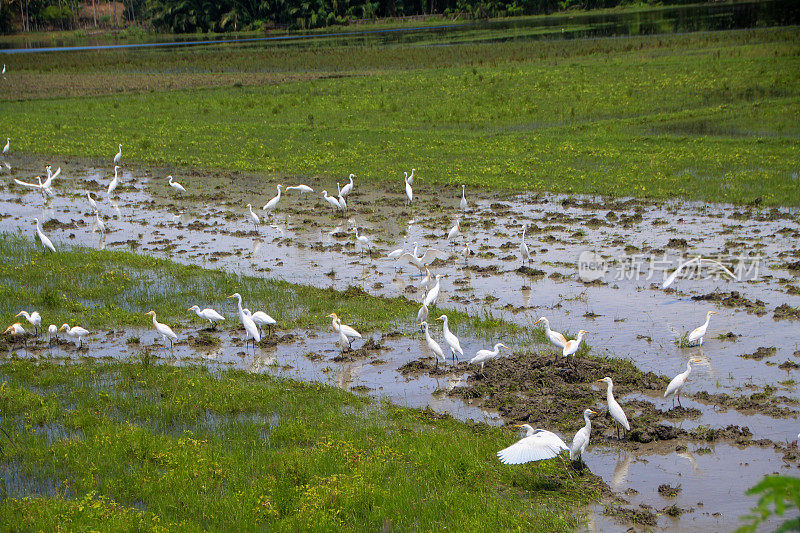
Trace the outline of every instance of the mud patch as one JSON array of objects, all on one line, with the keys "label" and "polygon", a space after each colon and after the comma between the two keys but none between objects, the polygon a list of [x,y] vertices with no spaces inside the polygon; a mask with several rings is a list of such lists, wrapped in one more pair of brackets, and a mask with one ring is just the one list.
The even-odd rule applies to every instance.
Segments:
[{"label": "mud patch", "polygon": [[791,320],[800,320],[800,309],[792,307],[785,303],[775,309],[773,318],[776,320],[790,319]]},{"label": "mud patch", "polygon": [[732,291],[728,292],[713,292],[702,295],[693,296],[691,300],[700,301],[712,301],[729,308],[742,308],[759,316],[763,315],[767,312],[765,308],[766,303],[758,299],[753,301],[743,296],[737,291]]},{"label": "mud patch", "polygon": [[775,356],[777,349],[776,347],[765,347],[761,346],[763,347],[758,347],[756,351],[752,353],[744,354],[739,356],[746,359],[761,360],[767,357]]}]

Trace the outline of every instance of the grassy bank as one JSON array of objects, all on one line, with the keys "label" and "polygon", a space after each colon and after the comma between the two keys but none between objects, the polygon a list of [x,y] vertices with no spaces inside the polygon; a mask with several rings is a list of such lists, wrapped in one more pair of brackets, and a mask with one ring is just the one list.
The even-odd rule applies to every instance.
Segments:
[{"label": "grassy bank", "polygon": [[222,530],[251,531],[432,530],[457,525],[461,531],[512,530],[561,531],[578,526],[581,507],[599,495],[596,478],[587,475],[569,478],[558,460],[519,467],[501,466],[494,453],[517,439],[510,431],[466,424],[387,404],[377,404],[334,388],[235,372],[212,375],[203,369],[129,364],[60,366],[13,360],[2,365],[0,392],[4,428],[14,440],[11,444],[4,436],[2,467],[13,474],[1,490],[0,527],[5,530]]},{"label": "grassy bank", "polygon": [[[124,144],[125,163],[136,168],[150,162],[283,174],[341,176],[355,170],[362,181],[391,180],[401,183],[402,171],[415,167],[422,182],[561,192],[747,203],[759,197],[769,205],[800,205],[800,192],[793,181],[800,164],[798,115],[800,111],[800,78],[796,66],[800,52],[798,32],[779,29],[666,37],[579,40],[573,43],[535,43],[414,48],[335,47],[323,50],[238,52],[184,51],[163,63],[193,75],[195,66],[210,78],[233,57],[231,69],[268,70],[292,63],[285,76],[327,68],[334,57],[351,55],[351,69],[363,58],[357,77],[308,80],[262,86],[245,86],[85,98],[58,98],[0,104],[14,150],[28,153],[73,155],[110,160],[119,141]],[[90,56],[74,55],[61,66],[42,64],[36,87],[47,87],[47,77],[80,83],[98,74],[87,71]],[[91,56],[100,66],[118,56],[113,55]],[[153,59],[129,59],[137,70]],[[261,63],[258,58],[281,55]]]},{"label": "grassy bank", "polygon": [[[236,300],[225,298],[235,292],[241,293],[247,307],[266,311],[278,321],[281,330],[329,325],[331,320],[325,316],[335,311],[363,331],[413,328],[419,305],[404,298],[383,298],[371,296],[356,286],[343,292],[293,284],[284,281],[237,275],[121,251],[102,251],[79,247],[59,250],[58,254],[46,254],[31,241],[0,233],[0,253],[4,258],[0,271],[0,323],[7,325],[22,319],[13,317],[21,310],[38,310],[42,315],[44,325],[68,323],[89,328],[112,328],[124,326],[150,326],[151,318],[143,314],[152,309],[156,310],[160,321],[177,325],[199,319],[186,309],[192,305],[212,306],[230,317],[226,325],[232,328],[240,327],[236,313]],[[457,311],[447,311],[455,323],[471,327],[480,335],[520,332],[520,327],[488,317],[471,317]],[[531,334],[539,338],[543,334],[537,330]]]}]

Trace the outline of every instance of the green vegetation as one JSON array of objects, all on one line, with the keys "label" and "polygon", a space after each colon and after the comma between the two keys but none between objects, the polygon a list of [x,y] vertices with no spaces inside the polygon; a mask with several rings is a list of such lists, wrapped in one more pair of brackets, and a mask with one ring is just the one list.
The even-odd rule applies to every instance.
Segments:
[{"label": "green vegetation", "polygon": [[13,438],[12,444],[3,436],[3,469],[13,473],[2,489],[0,528],[4,530],[213,530],[244,531],[439,530],[457,524],[460,531],[512,530],[563,531],[578,526],[582,507],[599,495],[599,480],[592,475],[568,474],[558,460],[516,467],[503,466],[494,454],[518,438],[508,430],[462,423],[430,413],[371,401],[331,387],[232,371],[213,374],[202,368],[175,368],[161,365],[113,364],[54,365],[12,360],[1,367],[0,402],[3,429]]},{"label": "green vegetation", "polygon": [[749,523],[738,529],[736,533],[752,533],[759,530],[759,526],[765,522],[776,517],[783,517],[786,513],[790,517],[779,525],[775,532],[800,531],[800,479],[794,477],[773,475],[767,476],[760,482],[748,490],[746,494],[751,496],[760,495],[758,504],[753,510],[754,514],[742,518]]},{"label": "green vegetation", "polygon": [[[705,34],[685,37],[585,40],[580,42],[381,49],[340,48],[292,51],[276,49],[242,54],[231,66],[242,71],[276,68],[296,62],[283,76],[309,76],[303,69],[324,71],[335,57],[353,53],[354,61],[371,57],[373,72],[354,77],[306,80],[276,85],[115,95],[98,98],[70,98],[1,103],[1,108],[15,151],[91,157],[109,161],[119,141],[125,146],[125,164],[152,162],[253,171],[275,174],[340,176],[356,170],[361,180],[400,180],[403,170],[416,167],[422,187],[444,183],[486,187],[658,198],[681,197],[698,200],[746,203],[759,198],[767,205],[800,205],[800,192],[792,178],[800,167],[798,115],[800,111],[799,33],[780,29]],[[91,60],[101,69],[118,54],[57,56],[64,68],[42,58],[37,75],[20,75],[31,86],[53,88],[48,79],[67,86],[119,75],[93,75],[87,66]],[[177,52],[170,61],[160,51],[151,59],[126,58],[139,69],[149,61],[164,59],[163,69],[196,67],[203,72],[219,71],[234,52]],[[16,96],[26,98],[22,86]],[[442,66],[455,57],[454,66]]]},{"label": "green vegetation", "polygon": [[[56,254],[44,253],[30,241],[0,233],[0,253],[5,258],[0,268],[0,323],[9,324],[21,320],[14,317],[22,308],[34,308],[42,314],[44,323],[80,325],[87,328],[133,326],[149,326],[151,318],[143,315],[150,309],[156,310],[160,321],[187,323],[198,318],[186,309],[196,303],[204,307],[210,305],[231,315],[236,308],[235,300],[227,299],[233,292],[240,292],[248,306],[254,309],[267,309],[285,331],[305,327],[320,327],[331,322],[325,315],[335,312],[359,325],[366,331],[410,328],[420,305],[403,298],[382,298],[371,296],[358,287],[351,287],[343,292],[287,283],[283,281],[244,276],[179,264],[129,252],[92,250],[87,248],[62,249]],[[520,327],[487,316],[480,318],[470,317],[463,313],[447,311],[454,321],[470,326],[481,334],[522,332]],[[236,329],[238,321],[233,319],[227,325]],[[536,330],[530,333],[538,338],[542,331]]]}]

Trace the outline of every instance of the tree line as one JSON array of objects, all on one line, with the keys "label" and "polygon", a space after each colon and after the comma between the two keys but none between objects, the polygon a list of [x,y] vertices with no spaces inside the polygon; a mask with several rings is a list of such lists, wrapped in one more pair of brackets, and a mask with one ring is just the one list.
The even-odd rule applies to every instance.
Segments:
[{"label": "tree line", "polygon": [[[368,19],[434,15],[459,16],[466,18],[489,18],[507,16],[545,14],[572,8],[590,9],[614,7],[634,3],[665,4],[659,0],[537,0],[220,0],[125,0],[107,3],[94,0],[90,3],[73,0],[0,0],[0,31],[4,32],[76,28],[90,26],[112,26],[136,24],[149,29],[176,33],[215,32],[268,29],[274,27],[293,29],[309,29],[350,23],[357,20]],[[692,0],[672,0],[665,3],[686,3]]]}]

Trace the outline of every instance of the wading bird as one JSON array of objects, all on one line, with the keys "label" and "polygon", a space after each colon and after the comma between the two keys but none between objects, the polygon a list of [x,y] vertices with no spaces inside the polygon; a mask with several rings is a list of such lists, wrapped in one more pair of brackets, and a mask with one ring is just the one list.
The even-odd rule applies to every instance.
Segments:
[{"label": "wading bird", "polygon": [[82,347],[82,338],[90,333],[89,331],[79,326],[75,326],[71,327],[65,323],[61,327],[58,331],[64,330],[67,335],[71,337],[77,337],[79,341],[78,349],[80,350]]},{"label": "wading bird", "polygon": [[255,345],[261,341],[260,331],[253,320],[249,315],[245,314],[242,305],[242,296],[238,292],[229,296],[228,298],[237,298],[238,304],[238,311],[240,319],[246,331],[246,348],[250,340],[253,340],[254,352],[255,350]]},{"label": "wading bird", "polygon": [[449,320],[447,316],[443,314],[435,320],[443,320],[443,335],[446,342],[450,349],[454,362],[457,358],[456,353],[457,353],[463,356],[463,351],[460,345],[460,342],[457,336],[450,331],[449,326]]},{"label": "wading bird", "polygon": [[119,150],[113,159],[113,164],[118,165],[121,159],[122,151],[122,146],[123,145],[119,144]]},{"label": "wading bird", "polygon": [[555,346],[563,350],[567,344],[567,340],[564,335],[556,331],[551,330],[549,320],[545,317],[541,317],[533,324],[535,325],[539,323],[539,322],[543,322],[545,326],[545,334],[548,340]]},{"label": "wading bird", "polygon": [[585,422],[585,426],[579,429],[572,440],[570,452],[570,459],[573,461],[581,461],[590,441],[591,425],[590,415],[596,414],[596,412],[590,409],[585,409],[583,415]]},{"label": "wading bird", "polygon": [[685,371],[677,375],[670,381],[664,394],[665,397],[672,395],[672,408],[675,408],[675,400],[677,396],[679,406],[681,406],[680,399],[680,394],[692,370],[691,362],[697,363],[703,361],[698,358],[690,358],[687,362]]},{"label": "wading bird", "polygon": [[439,296],[440,290],[440,274],[437,274],[435,278],[435,282],[434,286],[430,289],[424,299],[423,304],[429,307],[433,305],[437,302]]},{"label": "wading bird", "polygon": [[332,319],[332,325],[335,332],[345,336],[348,340],[348,346],[357,338],[362,338],[362,335],[349,325],[342,324],[340,319],[336,313],[332,313],[326,316]]},{"label": "wading bird", "polygon": [[559,456],[562,451],[570,450],[559,436],[549,431],[541,429],[535,429],[528,424],[516,424],[513,426],[525,429],[526,433],[524,437],[514,444],[496,453],[503,464],[521,464],[529,462],[550,459]]},{"label": "wading bird", "polygon": [[406,177],[405,180],[405,190],[407,198],[407,200],[406,205],[410,205],[412,203],[413,199],[413,190],[410,182],[408,177]]},{"label": "wading bird", "polygon": [[247,209],[248,207],[249,212],[247,215],[247,219],[254,224],[256,231],[258,228],[259,223],[260,225],[260,219],[257,214],[253,212],[251,204],[247,204]]},{"label": "wading bird", "polygon": [[98,211],[98,207],[95,200],[92,197],[92,193],[87,191],[87,195],[88,201],[90,205],[95,212],[96,214]]},{"label": "wading bird", "polygon": [[349,176],[349,183],[345,184],[346,185],[341,188],[339,195],[341,197],[346,197],[352,192],[353,188],[353,178],[356,176],[352,172]]},{"label": "wading bird", "polygon": [[217,322],[226,320],[223,316],[215,310],[211,308],[206,308],[201,310],[198,305],[194,305],[186,310],[188,311],[194,311],[198,317],[209,321],[211,328],[214,329]]},{"label": "wading bird", "polygon": [[343,210],[341,205],[337,199],[338,198],[332,197],[334,196],[329,196],[326,190],[323,190],[321,194],[322,194],[323,198],[333,207],[338,211],[342,211]]},{"label": "wading bird", "polygon": [[523,226],[522,238],[521,241],[520,248],[523,265],[526,263],[530,264],[531,260],[531,256],[529,248],[525,241],[525,237],[527,226],[527,224]]},{"label": "wading bird", "polygon": [[253,321],[259,329],[260,334],[261,332],[261,326],[268,326],[268,335],[271,335],[272,331],[272,326],[276,325],[276,320],[269,315],[262,311],[258,311],[252,314],[249,309],[244,309],[243,312],[247,314]]},{"label": "wading bird", "polygon": [[460,203],[460,210],[466,212],[468,209],[468,204],[465,198],[465,185],[462,185],[462,197]]},{"label": "wading bird", "polygon": [[436,340],[431,337],[429,331],[429,327],[427,321],[422,321],[418,326],[423,328],[425,340],[430,350],[434,353],[436,362],[437,369],[439,360],[440,358],[444,364],[446,361],[443,350]]},{"label": "wading bird", "polygon": [[168,182],[171,187],[177,191],[183,193],[187,192],[186,191],[183,185],[175,181],[173,181],[173,176],[169,175],[168,178]]},{"label": "wading bird", "polygon": [[165,349],[167,346],[167,339],[169,339],[169,343],[170,351],[173,352],[173,344],[176,339],[177,341],[177,336],[169,326],[165,324],[161,323],[157,321],[156,312],[152,310],[148,312],[147,311],[146,315],[152,315],[153,325],[157,332],[161,335],[164,342]]},{"label": "wading bird", "polygon": [[[4,147],[2,152],[4,156],[8,155],[10,148],[10,138],[7,138],[7,142]],[[5,64],[3,68],[3,74],[5,71]]]},{"label": "wading bird", "polygon": [[27,311],[22,310],[15,316],[17,317],[21,316],[25,318],[29,323],[35,327],[35,335],[39,336],[38,335],[38,328],[41,324],[41,316],[36,310],[29,314]]},{"label": "wading bird", "polygon": [[119,183],[118,171],[120,167],[115,165],[114,170],[114,177],[110,183],[109,185],[107,194],[110,196],[116,189],[118,187]]},{"label": "wading bird", "polygon": [[99,231],[103,234],[105,234],[106,230],[105,224],[104,223],[99,214],[99,212],[95,212],[95,225],[98,230]]},{"label": "wading bird", "polygon": [[471,364],[475,364],[480,363],[481,367],[480,371],[483,373],[484,367],[485,362],[491,359],[498,357],[500,350],[500,348],[504,348],[510,350],[507,346],[502,343],[498,343],[494,345],[493,350],[483,349],[478,351],[474,357],[469,361]]},{"label": "wading bird", "polygon": [[414,252],[406,252],[402,254],[398,260],[399,261],[405,262],[414,266],[418,269],[421,275],[425,271],[426,267],[433,263],[437,258],[446,259],[449,254],[434,248],[430,248],[420,257],[416,255],[417,251],[416,245]]},{"label": "wading bird", "polygon": [[370,252],[370,248],[374,245],[371,241],[367,236],[358,234],[358,228],[354,226],[353,230],[356,240],[361,246],[361,254],[363,257],[364,248],[366,248],[368,253]]},{"label": "wading bird", "polygon": [[26,182],[20,180],[14,177],[14,182],[19,185],[37,190],[41,193],[44,198],[45,196],[45,192],[43,183],[40,176],[36,176],[35,178],[38,182],[38,184],[34,183]]},{"label": "wading bird", "polygon": [[563,349],[562,354],[565,357],[573,356],[573,362],[574,360],[574,355],[578,350],[581,342],[586,332],[585,330],[580,330],[576,339],[567,341],[567,342]]},{"label": "wading bird", "polygon": [[281,196],[281,191],[282,185],[278,183],[277,187],[277,195],[270,199],[267,203],[262,209],[268,212],[268,214],[272,212],[275,208],[280,200]]},{"label": "wading bird", "polygon": [[314,192],[312,188],[304,184],[298,184],[300,185],[290,186],[286,187],[285,190],[287,192],[290,190],[298,190],[302,196],[303,193],[312,193]]},{"label": "wading bird", "polygon": [[694,329],[687,337],[687,341],[690,346],[697,345],[702,346],[705,334],[709,325],[711,315],[719,313],[712,310],[713,311],[708,311],[706,320],[704,324]]},{"label": "wading bird", "polygon": [[53,324],[52,324],[48,326],[48,347],[52,346],[53,339],[58,339],[57,332],[58,334],[58,328]]},{"label": "wading bird", "polygon": [[427,321],[429,316],[429,311],[427,306],[423,303],[418,312],[417,318],[417,322],[419,323]]},{"label": "wading bird", "polygon": [[[407,180],[409,184],[413,185],[415,169],[413,167],[410,176],[409,174]],[[406,174],[405,171],[404,174]]]},{"label": "wading bird", "polygon": [[619,427],[621,426],[626,431],[630,430],[630,426],[626,416],[623,410],[619,404],[615,399],[613,395],[613,383],[611,377],[605,377],[596,381],[601,382],[605,382],[607,385],[607,402],[610,415],[615,422],[615,425],[617,429],[617,436],[619,439]]},{"label": "wading bird", "polygon": [[13,339],[22,338],[24,347],[27,347],[27,343],[26,332],[20,323],[14,323],[5,330],[3,334],[9,334]]},{"label": "wading bird", "polygon": [[40,228],[40,224],[38,218],[35,218],[36,227],[37,235],[42,245],[46,248],[54,252],[56,251],[50,239],[42,232]]},{"label": "wading bird", "polygon": [[[448,241],[452,241],[460,235],[460,218],[457,218],[455,223],[448,233]],[[451,245],[455,245],[454,241]]]}]

